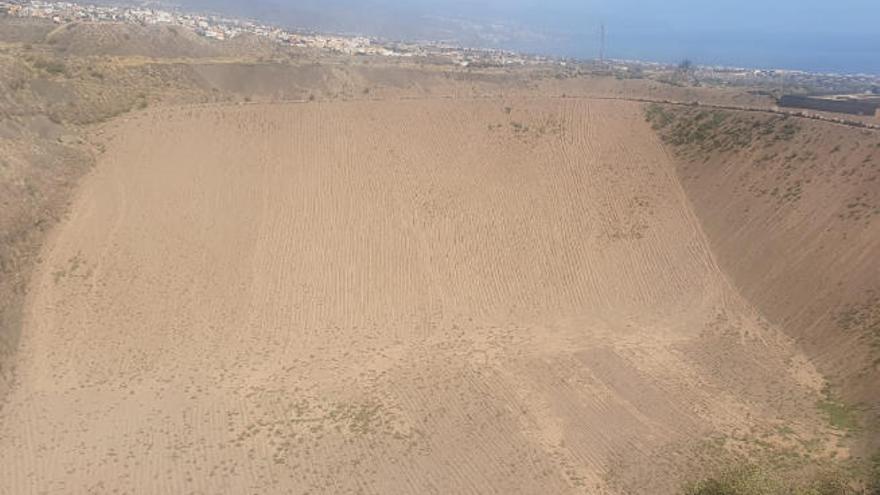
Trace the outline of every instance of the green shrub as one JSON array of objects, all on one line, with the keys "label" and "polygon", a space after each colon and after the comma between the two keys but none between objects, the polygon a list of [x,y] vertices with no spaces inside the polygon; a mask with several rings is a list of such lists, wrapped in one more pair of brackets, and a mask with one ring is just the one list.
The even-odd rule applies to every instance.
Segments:
[{"label": "green shrub", "polygon": [[754,465],[744,465],[725,470],[717,475],[689,485],[684,488],[683,495],[776,495],[784,493],[782,485],[765,471]]},{"label": "green shrub", "polygon": [[855,431],[859,430],[861,426],[859,422],[858,411],[856,408],[838,400],[827,392],[824,397],[817,402],[817,407],[823,414],[831,427],[838,430],[845,431]]},{"label": "green shrub", "polygon": [[823,471],[805,478],[801,476],[785,479],[778,474],[754,464],[745,464],[729,468],[707,479],[686,485],[682,491],[682,495],[880,495],[880,454],[876,454],[872,459],[867,480],[846,475],[842,469]]},{"label": "green shrub", "polygon": [[867,478],[867,491],[868,495],[880,495],[880,451],[872,456],[869,466],[869,472]]},{"label": "green shrub", "polygon": [[50,74],[55,75],[62,74],[66,73],[66,67],[62,62],[51,60],[39,59],[34,62],[34,67],[41,69],[45,71]]},{"label": "green shrub", "polygon": [[672,118],[660,104],[652,103],[647,106],[645,113],[646,117],[646,121],[652,124],[652,126],[655,130],[664,128],[672,122]]}]

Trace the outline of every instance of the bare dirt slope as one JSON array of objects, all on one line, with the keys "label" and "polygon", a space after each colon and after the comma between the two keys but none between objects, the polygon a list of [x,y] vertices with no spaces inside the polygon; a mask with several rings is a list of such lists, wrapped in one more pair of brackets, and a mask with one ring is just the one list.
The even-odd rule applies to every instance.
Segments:
[{"label": "bare dirt slope", "polygon": [[[842,455],[813,407],[823,382],[789,341],[740,298],[718,267],[666,155],[635,103],[548,100],[339,102],[150,110],[106,129],[107,150],[75,200],[69,219],[48,244],[31,296],[18,358],[18,381],[0,414],[0,493],[50,492],[229,493],[347,492],[396,493],[670,493],[690,470],[723,451],[749,450],[758,438],[798,452],[808,444],[811,456]],[[778,435],[783,425],[798,441]]]},{"label": "bare dirt slope", "polygon": [[841,395],[863,413],[864,439],[876,449],[880,440],[880,220],[880,132],[791,117],[653,105],[648,115],[676,155],[680,181],[692,202],[721,266],[745,297],[769,319],[798,341]]}]

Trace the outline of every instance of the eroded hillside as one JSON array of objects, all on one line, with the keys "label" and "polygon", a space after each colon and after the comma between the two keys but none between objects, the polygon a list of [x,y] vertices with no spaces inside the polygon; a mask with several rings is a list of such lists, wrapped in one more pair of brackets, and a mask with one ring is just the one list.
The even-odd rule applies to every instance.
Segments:
[{"label": "eroded hillside", "polygon": [[654,104],[647,109],[647,117],[675,155],[679,177],[720,263],[739,291],[772,322],[780,325],[811,356],[829,378],[836,392],[862,414],[862,439],[876,446],[880,399],[880,196],[880,132],[786,116]]},{"label": "eroded hillside", "polygon": [[738,295],[718,266],[665,153],[634,103],[544,98],[457,101],[443,98],[397,102],[314,102],[146,111],[106,131],[107,149],[50,246],[36,282],[20,350],[19,382],[0,415],[2,450],[19,454],[1,467],[5,490],[22,493],[46,489],[85,490],[95,482],[121,489],[282,492],[293,490],[394,492],[445,491],[671,493],[695,472],[738,454],[764,456],[793,470],[849,453],[813,403],[822,398],[823,379],[790,340]]},{"label": "eroded hillside", "polygon": [[854,469],[876,441],[878,340],[878,137],[875,132],[793,117],[672,105],[649,107],[647,116],[666,144],[662,145],[641,114],[646,99],[771,108],[767,97],[735,89],[681,87],[635,78],[617,79],[574,68],[463,68],[428,60],[392,61],[283,49],[250,37],[223,44],[164,28],[84,24],[62,25],[0,18],[0,202],[0,366],[0,454],[0,491],[239,491],[494,492],[676,493],[681,482],[743,458],[763,463],[798,484],[827,469]]},{"label": "eroded hillside", "polygon": [[210,42],[189,32],[120,24],[77,23],[60,26],[45,20],[0,17],[0,218],[0,397],[14,380],[13,357],[18,345],[22,309],[32,269],[49,229],[63,216],[78,180],[102,153],[102,146],[91,143],[90,137],[107,121],[157,106],[287,100],[373,98],[424,95],[431,92],[473,94],[515,79],[503,74],[459,74],[455,77],[437,68],[373,63],[369,60],[352,61],[345,58],[318,55],[294,49],[280,50],[277,45],[245,37],[229,43]]}]

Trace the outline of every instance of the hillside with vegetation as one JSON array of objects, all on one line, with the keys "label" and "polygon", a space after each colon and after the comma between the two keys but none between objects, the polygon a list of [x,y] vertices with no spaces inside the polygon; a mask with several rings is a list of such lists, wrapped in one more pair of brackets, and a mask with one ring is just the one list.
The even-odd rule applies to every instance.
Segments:
[{"label": "hillside with vegetation", "polygon": [[880,132],[807,119],[754,112],[737,112],[688,106],[652,104],[646,107],[646,117],[675,158],[679,179],[708,237],[718,261],[736,288],[774,324],[779,325],[811,357],[828,380],[826,398],[817,403],[831,424],[856,447],[858,463],[872,465],[876,481],[877,457],[870,459],[880,445],[880,263]]}]

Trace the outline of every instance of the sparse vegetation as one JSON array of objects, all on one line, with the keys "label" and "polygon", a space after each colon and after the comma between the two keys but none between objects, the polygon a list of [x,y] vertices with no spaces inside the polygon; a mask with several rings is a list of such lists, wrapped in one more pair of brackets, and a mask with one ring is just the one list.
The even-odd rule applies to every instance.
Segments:
[{"label": "sparse vegetation", "polygon": [[880,366],[880,295],[873,291],[868,291],[866,298],[862,303],[848,305],[834,317],[840,330],[848,334],[854,334],[872,349],[875,356],[872,363],[874,367]]},{"label": "sparse vegetation", "polygon": [[651,103],[646,108],[646,121],[652,124],[652,129],[659,130],[666,128],[672,121],[672,116],[661,104]]},{"label": "sparse vegetation", "polygon": [[861,427],[857,408],[846,403],[834,396],[830,390],[826,388],[823,392],[823,397],[817,403],[817,407],[823,414],[830,426],[838,430],[850,433],[858,431]]},{"label": "sparse vegetation", "polygon": [[49,74],[54,75],[58,75],[65,74],[67,70],[65,64],[61,62],[56,60],[36,59],[33,64],[35,68],[43,70]]},{"label": "sparse vegetation", "polygon": [[763,470],[753,465],[744,465],[727,469],[717,474],[700,481],[687,484],[681,493],[684,495],[775,495],[781,493],[782,485]]},{"label": "sparse vegetation", "polygon": [[512,129],[517,133],[527,132],[529,128],[527,124],[524,124],[520,122],[514,121],[510,123]]},{"label": "sparse vegetation", "polygon": [[793,139],[797,133],[798,127],[791,120],[786,119],[783,124],[778,130],[776,138],[778,140],[789,141]]},{"label": "sparse vegetation", "polygon": [[869,462],[866,487],[868,495],[880,495],[880,450],[870,458]]},{"label": "sparse vegetation", "polygon": [[[529,123],[516,120],[509,121],[507,125],[510,129],[516,139],[526,142],[535,140],[547,135],[559,135],[563,130],[563,123],[553,115],[549,115],[542,118],[538,118]],[[487,125],[490,131],[497,130],[505,127],[505,124],[490,124]]]},{"label": "sparse vegetation", "polygon": [[841,469],[828,469],[809,476],[792,476],[787,478],[755,464],[747,463],[728,468],[703,480],[686,484],[682,491],[682,495],[876,495],[871,483],[852,479]]},{"label": "sparse vegetation", "polygon": [[727,152],[737,150],[759,142],[790,141],[797,135],[799,128],[788,116],[773,116],[769,117],[741,112],[695,106],[678,106],[653,103],[646,106],[645,118],[659,134],[664,141],[686,154],[692,151],[701,153],[712,152]]}]

